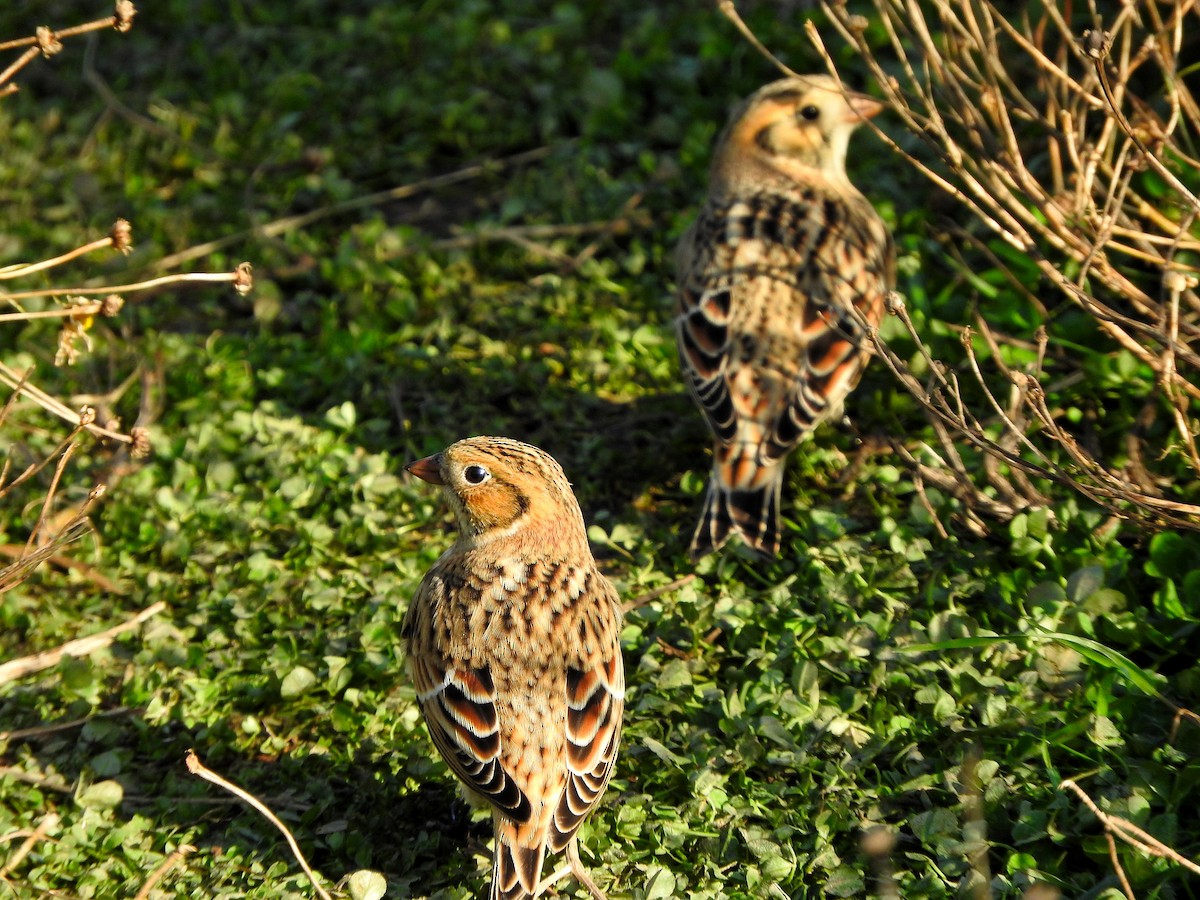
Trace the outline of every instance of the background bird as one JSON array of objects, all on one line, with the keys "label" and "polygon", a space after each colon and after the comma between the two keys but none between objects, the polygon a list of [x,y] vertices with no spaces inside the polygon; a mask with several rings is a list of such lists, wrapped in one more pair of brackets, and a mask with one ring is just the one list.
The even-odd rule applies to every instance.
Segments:
[{"label": "background bird", "polygon": [[734,531],[761,554],[777,554],[780,543],[779,504],[785,459],[793,447],[822,420],[839,415],[844,399],[857,383],[868,356],[863,326],[854,311],[873,326],[881,322],[886,294],[894,284],[894,251],[889,231],[868,201],[848,180],[844,164],[850,135],[859,124],[882,109],[879,101],[847,91],[833,78],[818,75],[785,79],[764,86],[735,108],[717,142],[710,170],[708,195],[697,219],[681,239],[676,256],[678,291],[676,334],[684,377],[714,436],[714,461],[704,510],[690,547],[694,558],[721,547]]},{"label": "background bird", "polygon": [[[492,807],[495,837],[491,900],[533,897],[570,871],[599,900],[605,898],[578,859],[578,829],[607,787],[617,753],[624,705],[624,674],[619,642],[621,612],[616,591],[597,567],[589,547],[580,508],[559,463],[538,448],[505,438],[477,437],[455,443],[443,452],[410,464],[407,470],[426,481],[443,486],[458,520],[459,538],[424,577],[403,623],[409,669],[426,724],[437,749],[474,798]],[[545,880],[539,880],[546,852],[565,851],[569,865]]]}]

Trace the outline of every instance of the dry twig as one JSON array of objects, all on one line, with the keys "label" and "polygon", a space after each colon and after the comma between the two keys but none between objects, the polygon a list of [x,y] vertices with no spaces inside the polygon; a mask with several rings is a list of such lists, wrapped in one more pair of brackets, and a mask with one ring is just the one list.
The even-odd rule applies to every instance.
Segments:
[{"label": "dry twig", "polygon": [[1123,817],[1109,815],[1101,810],[1087,793],[1072,780],[1064,780],[1061,784],[1061,789],[1075,794],[1103,825],[1110,850],[1110,858],[1127,897],[1134,900],[1134,893],[1120,864],[1114,839],[1118,838],[1133,847],[1148,855],[1167,859],[1200,875],[1200,864],[1182,855]]},{"label": "dry twig", "polygon": [[26,836],[24,841],[0,869],[0,879],[6,878],[24,859],[31,851],[37,843],[47,838],[57,827],[59,823],[59,817],[55,812],[51,812],[42,818],[35,829]]},{"label": "dry twig", "polygon": [[170,869],[184,861],[188,855],[196,851],[197,847],[187,844],[183,844],[170,854],[166,858],[161,864],[152,871],[135,896],[133,900],[145,900],[149,897],[152,890]]},{"label": "dry twig", "polygon": [[0,51],[27,47],[24,53],[0,73],[0,97],[15,93],[19,88],[9,80],[39,55],[48,58],[63,50],[62,40],[86,33],[111,28],[123,33],[131,28],[136,9],[131,0],[115,0],[113,16],[56,31],[44,26],[38,27],[34,35],[24,38],[0,42]]},{"label": "dry twig", "polygon": [[5,742],[17,740],[26,740],[45,736],[82,726],[93,720],[103,718],[113,718],[139,712],[140,710],[128,707],[119,707],[114,709],[100,711],[81,718],[40,726],[4,732],[0,732],[0,742]]},{"label": "dry twig", "polygon": [[316,875],[307,862],[292,833],[270,809],[253,795],[228,781],[218,774],[207,768],[201,763],[193,750],[189,749],[185,758],[186,764],[189,772],[233,794],[251,806],[276,827],[284,836],[296,859],[304,871],[316,892],[325,900],[331,900],[330,896],[320,883]]},{"label": "dry twig", "polygon": [[77,657],[84,656],[108,646],[119,636],[137,629],[147,620],[166,609],[166,602],[158,601],[123,623],[96,634],[73,640],[57,648],[0,664],[0,685],[8,682],[56,666],[63,657]]}]

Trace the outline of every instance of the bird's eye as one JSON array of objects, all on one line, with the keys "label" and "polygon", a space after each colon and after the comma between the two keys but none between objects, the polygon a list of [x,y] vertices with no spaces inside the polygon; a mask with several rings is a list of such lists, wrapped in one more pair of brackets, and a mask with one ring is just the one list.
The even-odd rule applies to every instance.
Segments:
[{"label": "bird's eye", "polygon": [[807,121],[814,121],[820,116],[820,111],[816,105],[807,105],[800,110],[800,116]]},{"label": "bird's eye", "polygon": [[463,472],[463,476],[467,483],[473,485],[477,485],[481,484],[490,477],[490,472],[484,467],[477,465],[470,465],[465,468]]}]

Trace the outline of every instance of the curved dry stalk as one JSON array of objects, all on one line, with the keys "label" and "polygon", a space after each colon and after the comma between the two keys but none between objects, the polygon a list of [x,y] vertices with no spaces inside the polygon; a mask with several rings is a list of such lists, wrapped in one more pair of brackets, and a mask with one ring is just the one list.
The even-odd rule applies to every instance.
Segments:
[{"label": "curved dry stalk", "polygon": [[290,215],[177,252],[155,262],[153,269],[170,268],[236,245],[252,237],[271,238],[297,230],[319,221],[349,212],[415,196],[423,192],[464,182],[492,172],[496,172],[545,158],[555,149],[550,146],[543,146],[509,156],[486,160],[443,175],[432,176],[412,183],[353,198],[299,214]]},{"label": "curved dry stalk", "polygon": [[0,880],[6,879],[9,874],[18,866],[33,849],[37,843],[45,839],[56,830],[60,822],[60,818],[57,813],[49,812],[42,819],[34,830],[26,835],[23,842],[0,869]]},{"label": "curved dry stalk", "polygon": [[[51,288],[8,293],[3,296],[10,301],[29,299],[74,296],[90,296],[137,293],[172,284],[193,283],[231,283],[239,294],[245,294],[253,288],[252,269],[249,263],[243,261],[233,272],[211,273],[184,273],[169,275],[129,284],[98,287],[83,287]],[[23,318],[33,318],[37,315],[23,314],[0,315],[0,321]],[[70,309],[64,314],[77,315],[85,311],[80,309]],[[94,312],[100,312],[100,305],[96,304]]]},{"label": "curved dry stalk", "polygon": [[142,429],[132,429],[128,435],[95,423],[95,410],[88,406],[80,411],[72,410],[54,396],[43,391],[28,381],[29,372],[18,373],[0,361],[0,383],[11,389],[15,394],[27,397],[42,408],[75,426],[85,429],[95,436],[114,440],[131,445],[138,455],[147,455],[150,449],[148,434]]},{"label": "curved dry stalk", "polygon": [[[1162,163],[1145,145],[1120,108],[1120,104],[1109,82],[1108,76],[1103,62],[1109,49],[1108,35],[1101,32],[1097,43],[1090,46],[1086,51],[1087,56],[1093,61],[1101,89],[1110,111],[1119,126],[1142,154],[1146,162],[1183,197],[1187,199],[1196,211],[1200,213],[1200,200],[1171,172]],[[1085,32],[1083,40],[1090,44],[1088,36],[1097,32]]]},{"label": "curved dry stalk", "polygon": [[174,851],[157,867],[153,870],[132,900],[146,900],[159,882],[170,869],[184,861],[189,854],[196,852],[197,848],[193,845],[183,844]]},{"label": "curved dry stalk", "polygon": [[132,250],[131,231],[128,221],[119,218],[110,233],[103,238],[93,241],[53,258],[30,264],[18,264],[0,268],[0,280],[7,280],[22,277],[55,267],[92,252],[109,247],[114,247],[127,256]]},{"label": "curved dry stalk", "polygon": [[[1118,838],[1147,855],[1167,859],[1190,870],[1194,873],[1200,875],[1200,864],[1186,857],[1123,817],[1109,815],[1101,810],[1088,794],[1073,780],[1064,780],[1059,787],[1063,790],[1072,793],[1089,809],[1102,825],[1110,841],[1114,838]],[[1133,896],[1116,857],[1115,843],[1110,843],[1111,855],[1116,869],[1129,897]]]},{"label": "curved dry stalk", "polygon": [[64,656],[74,657],[85,656],[111,644],[118,636],[137,629],[147,620],[166,609],[165,601],[157,601],[128,620],[102,632],[73,640],[57,648],[0,664],[0,685],[5,683],[56,666]]},{"label": "curved dry stalk", "polygon": [[207,768],[201,763],[193,750],[189,749],[184,759],[189,772],[233,794],[251,806],[262,815],[282,833],[293,854],[308,878],[314,889],[323,900],[333,900],[320,883],[315,873],[309,865],[292,833],[282,821],[261,801],[253,795],[228,781],[218,774]]}]

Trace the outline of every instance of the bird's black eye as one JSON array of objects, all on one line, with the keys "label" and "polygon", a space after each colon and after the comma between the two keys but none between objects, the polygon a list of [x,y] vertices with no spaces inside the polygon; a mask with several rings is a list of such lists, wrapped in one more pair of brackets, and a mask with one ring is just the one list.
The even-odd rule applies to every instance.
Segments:
[{"label": "bird's black eye", "polygon": [[820,111],[816,105],[807,105],[799,111],[802,118],[808,121],[814,121],[820,116]]},{"label": "bird's black eye", "polygon": [[482,483],[490,477],[489,471],[484,467],[477,465],[469,465],[463,471],[463,476],[467,483],[473,485],[478,485]]}]

